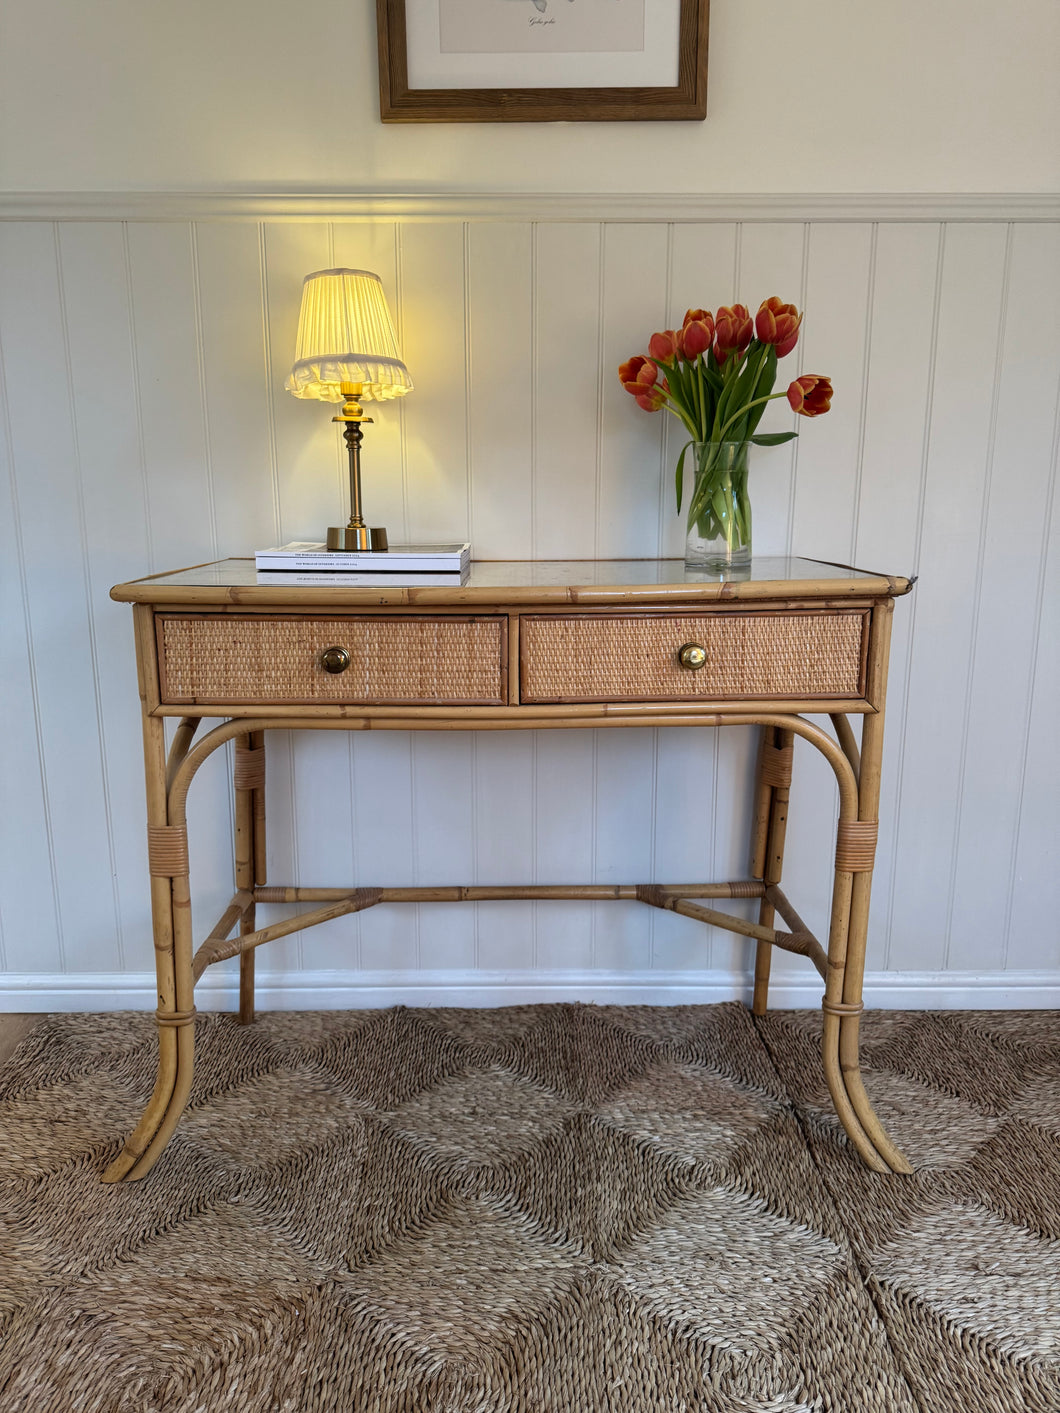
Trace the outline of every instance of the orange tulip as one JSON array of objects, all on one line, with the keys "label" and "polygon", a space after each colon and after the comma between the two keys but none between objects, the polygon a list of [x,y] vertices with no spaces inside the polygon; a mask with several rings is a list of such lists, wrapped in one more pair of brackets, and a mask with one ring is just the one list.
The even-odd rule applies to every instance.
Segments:
[{"label": "orange tulip", "polygon": [[782,303],[778,297],[774,296],[763,302],[756,317],[755,330],[758,339],[765,344],[775,345],[778,358],[784,356],[793,349],[797,341],[802,316],[794,305]]},{"label": "orange tulip", "polygon": [[650,412],[658,411],[666,403],[667,386],[664,379],[663,384],[646,387],[643,392],[638,394],[635,399],[638,405],[643,409]]},{"label": "orange tulip", "polygon": [[714,337],[714,320],[709,311],[697,310],[689,310],[685,317],[685,321],[677,336],[677,350],[683,360],[690,363],[694,362],[698,356],[704,353],[711,347]]},{"label": "orange tulip", "polygon": [[717,312],[715,323],[715,356],[718,364],[723,364],[731,352],[741,356],[750,343],[753,335],[753,323],[746,307],[737,304],[731,307],[720,307]]},{"label": "orange tulip", "polygon": [[677,357],[677,335],[672,331],[654,333],[649,340],[648,349],[652,358],[665,362],[671,362]]},{"label": "orange tulip", "polygon": [[658,376],[658,368],[652,360],[638,354],[621,365],[618,371],[619,378],[625,390],[635,397],[654,384]]},{"label": "orange tulip", "polygon": [[800,415],[811,417],[822,415],[829,410],[833,389],[829,378],[821,375],[802,375],[791,383],[787,391],[787,398],[793,410]]}]

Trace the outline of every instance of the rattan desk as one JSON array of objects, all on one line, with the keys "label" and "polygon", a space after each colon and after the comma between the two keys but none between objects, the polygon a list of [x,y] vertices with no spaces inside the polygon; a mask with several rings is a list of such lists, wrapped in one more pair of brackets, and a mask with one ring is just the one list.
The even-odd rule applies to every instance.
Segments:
[{"label": "rattan desk", "polygon": [[[875,850],[889,637],[894,598],[909,591],[910,581],[806,560],[762,558],[744,581],[693,580],[678,561],[478,562],[465,586],[371,587],[347,583],[297,584],[284,575],[258,575],[251,560],[227,560],[116,586],[113,598],[133,603],[146,771],[149,860],[158,989],[159,1062],[155,1090],[135,1130],[104,1176],[107,1182],[145,1177],[166,1146],[185,1106],[193,1074],[194,984],[209,964],[240,956],[240,1020],[253,1020],[254,950],[263,943],[332,918],[388,902],[506,899],[636,899],[755,939],[754,1011],[765,1012],[772,946],[806,955],[824,979],[823,1065],[838,1117],[864,1161],[879,1172],[910,1170],[873,1113],[859,1072],[858,1039],[870,886]],[[721,883],[500,887],[268,886],[265,868],[265,733],[269,730],[487,730],[723,725],[761,726],[749,878]],[[834,883],[827,948],[810,933],[780,887],[794,737],[822,752],[840,787]],[[193,950],[186,817],[187,790],[204,759],[229,740],[235,740],[235,894],[199,950]],[[256,903],[312,903],[300,915],[257,929]],[[705,903],[726,898],[759,899],[759,922],[749,923]],[[803,713],[829,714],[836,736],[805,719]],[[167,756],[163,723],[180,717]],[[195,744],[202,718],[224,718]],[[860,751],[849,717],[862,716]]]}]

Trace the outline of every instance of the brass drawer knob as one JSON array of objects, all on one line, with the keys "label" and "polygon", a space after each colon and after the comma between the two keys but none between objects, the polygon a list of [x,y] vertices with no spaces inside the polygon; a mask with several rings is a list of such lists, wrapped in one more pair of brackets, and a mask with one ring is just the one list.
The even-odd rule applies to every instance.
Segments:
[{"label": "brass drawer knob", "polygon": [[703,647],[694,643],[687,643],[678,650],[678,661],[683,668],[693,671],[701,669],[706,664],[707,654]]},{"label": "brass drawer knob", "polygon": [[324,668],[329,674],[338,674],[344,672],[350,665],[351,660],[349,652],[341,646],[332,646],[324,650],[321,661]]}]

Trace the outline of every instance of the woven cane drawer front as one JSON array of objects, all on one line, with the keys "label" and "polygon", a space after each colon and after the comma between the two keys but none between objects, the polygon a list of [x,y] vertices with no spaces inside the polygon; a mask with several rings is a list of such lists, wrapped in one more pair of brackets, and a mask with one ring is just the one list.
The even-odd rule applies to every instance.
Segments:
[{"label": "woven cane drawer front", "polygon": [[[177,615],[157,614],[161,699],[163,703],[217,703],[500,704],[506,700],[507,619],[500,617],[431,617],[349,616]],[[342,647],[349,655],[349,666],[334,675],[324,669],[323,654],[330,647]]]},{"label": "woven cane drawer front", "polygon": [[[867,612],[859,610],[819,612],[775,611],[635,615],[523,616],[520,621],[522,702],[735,699],[847,698],[863,696]],[[684,668],[677,659],[681,647],[692,642],[704,648],[707,662],[697,671]]]}]

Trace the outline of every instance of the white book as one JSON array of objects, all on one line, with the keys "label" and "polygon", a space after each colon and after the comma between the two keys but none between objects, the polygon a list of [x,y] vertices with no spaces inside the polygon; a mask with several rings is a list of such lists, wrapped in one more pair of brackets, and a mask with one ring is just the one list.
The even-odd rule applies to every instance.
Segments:
[{"label": "white book", "polygon": [[257,583],[272,585],[300,585],[370,587],[460,587],[470,581],[470,570],[438,573],[402,571],[386,573],[336,571],[324,573],[308,571],[264,570],[257,570]]},{"label": "white book", "polygon": [[255,551],[255,563],[259,570],[335,572],[357,571],[384,574],[419,572],[460,572],[468,567],[470,560],[470,543],[434,545],[428,544],[394,545],[387,551],[328,551],[324,542],[292,542],[283,546]]}]

